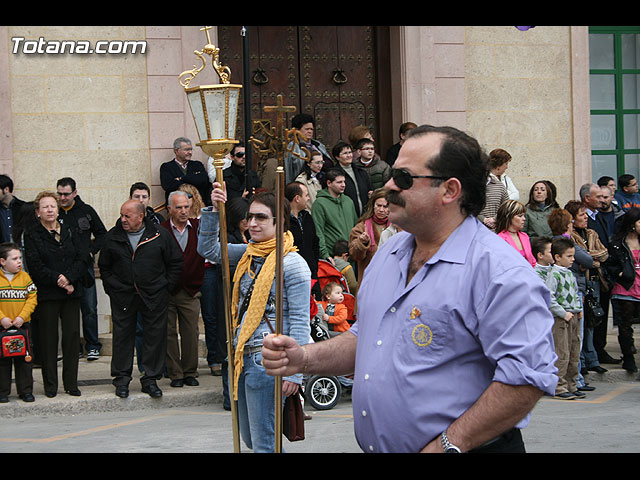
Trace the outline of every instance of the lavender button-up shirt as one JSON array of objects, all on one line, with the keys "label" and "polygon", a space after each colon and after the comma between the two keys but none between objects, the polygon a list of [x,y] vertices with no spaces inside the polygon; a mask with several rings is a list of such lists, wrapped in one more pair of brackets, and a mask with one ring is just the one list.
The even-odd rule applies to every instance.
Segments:
[{"label": "lavender button-up shirt", "polygon": [[[555,364],[556,358],[551,330],[554,319],[549,311],[550,293],[538,275],[518,252],[474,218],[468,216],[406,286],[406,280],[414,245],[414,237],[406,232],[396,234],[380,248],[367,268],[358,296],[358,320],[349,331],[358,337],[353,395],[355,434],[363,451],[380,452],[417,452],[443,431],[472,405],[493,381],[514,385],[532,385],[553,396],[557,381]],[[522,428],[528,424],[529,415],[516,426]]]}]

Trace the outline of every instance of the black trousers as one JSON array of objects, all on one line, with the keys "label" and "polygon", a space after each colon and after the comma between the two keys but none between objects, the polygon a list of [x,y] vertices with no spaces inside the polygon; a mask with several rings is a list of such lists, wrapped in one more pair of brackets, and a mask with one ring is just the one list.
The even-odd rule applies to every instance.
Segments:
[{"label": "black trousers", "polygon": [[65,391],[77,390],[78,365],[80,334],[80,299],[74,298],[61,300],[49,300],[39,301],[34,314],[37,318],[39,350],[44,388],[45,392],[56,393],[58,389],[58,370],[57,361],[59,337],[59,323],[62,331],[62,351],[63,361],[62,378]]},{"label": "black trousers", "polygon": [[601,288],[600,295],[600,304],[606,314],[603,321],[593,329],[593,346],[599,356],[602,356],[605,352],[607,338],[609,309],[611,293],[610,289],[605,291]]},{"label": "black trousers", "polygon": [[113,347],[111,367],[112,383],[116,386],[126,386],[130,383],[132,376],[136,330],[136,324],[139,312],[142,320],[142,363],[141,367],[144,372],[141,382],[143,386],[162,378],[166,353],[167,341],[167,319],[169,294],[167,293],[166,300],[152,310],[148,309],[140,297],[136,294],[130,305],[126,307],[118,306],[111,299],[111,306],[113,330]]},{"label": "black trousers", "polygon": [[24,357],[15,357],[13,358],[4,358],[0,359],[0,396],[9,396],[11,391],[12,371],[12,367],[15,372],[15,377],[16,389],[19,396],[29,393],[33,393],[33,388],[32,367],[31,362],[26,362]]},{"label": "black trousers", "polygon": [[469,451],[469,453],[526,453],[524,444],[520,429],[516,428],[513,428],[506,432],[493,441],[483,446],[478,447]]}]

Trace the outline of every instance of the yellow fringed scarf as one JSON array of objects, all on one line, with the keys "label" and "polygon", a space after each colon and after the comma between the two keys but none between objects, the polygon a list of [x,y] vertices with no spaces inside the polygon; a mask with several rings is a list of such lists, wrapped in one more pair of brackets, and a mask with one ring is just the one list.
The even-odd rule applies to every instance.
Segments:
[{"label": "yellow fringed scarf", "polygon": [[[243,365],[243,359],[244,345],[254,332],[262,320],[275,275],[276,263],[276,242],[275,238],[264,242],[249,243],[246,251],[237,266],[234,276],[234,288],[232,294],[232,323],[234,332],[242,318],[238,318],[239,308],[239,292],[240,280],[246,272],[251,276],[255,275],[250,268],[253,257],[267,257],[256,278],[252,295],[247,308],[244,322],[239,333],[237,344],[235,348],[233,394],[233,398],[237,401],[237,391],[238,381]],[[293,243],[293,236],[290,231],[285,231],[283,239],[283,256],[298,250]]]}]

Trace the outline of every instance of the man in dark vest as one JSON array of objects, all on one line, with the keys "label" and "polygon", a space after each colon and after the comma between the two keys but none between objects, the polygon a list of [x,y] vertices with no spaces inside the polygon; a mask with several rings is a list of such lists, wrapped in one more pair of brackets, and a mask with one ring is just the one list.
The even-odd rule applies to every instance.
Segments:
[{"label": "man in dark vest", "polygon": [[[169,218],[161,224],[172,236],[183,255],[183,266],[177,286],[170,292],[168,318],[166,364],[172,387],[180,387],[184,385],[195,386],[199,385],[197,378],[198,358],[198,321],[200,313],[200,291],[203,281],[205,265],[203,257],[197,253],[198,235],[198,219],[189,218],[190,202],[187,192],[175,191],[169,195],[167,206]],[[180,343],[178,339],[178,324],[180,333]]]}]

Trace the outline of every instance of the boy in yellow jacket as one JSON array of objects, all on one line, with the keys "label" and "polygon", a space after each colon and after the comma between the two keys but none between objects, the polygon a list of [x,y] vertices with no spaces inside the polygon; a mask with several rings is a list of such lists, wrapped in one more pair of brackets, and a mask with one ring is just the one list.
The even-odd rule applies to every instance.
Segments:
[{"label": "boy in yellow jacket", "polygon": [[[1,243],[0,248],[0,324],[2,331],[12,327],[20,328],[29,321],[37,303],[37,290],[29,275],[22,268],[22,256],[19,247],[12,243]],[[15,369],[16,387],[19,397],[26,402],[34,402],[32,368],[31,363],[26,361],[24,357],[0,358],[0,403],[7,403],[11,387],[11,381],[12,365]]]}]

